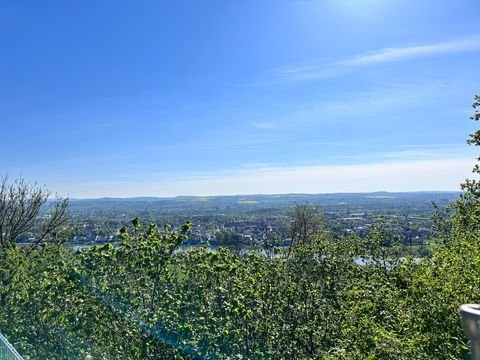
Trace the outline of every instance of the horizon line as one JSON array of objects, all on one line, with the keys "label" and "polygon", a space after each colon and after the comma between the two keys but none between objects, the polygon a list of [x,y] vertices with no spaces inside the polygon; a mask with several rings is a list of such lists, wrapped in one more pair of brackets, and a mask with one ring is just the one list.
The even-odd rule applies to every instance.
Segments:
[{"label": "horizon line", "polygon": [[399,191],[386,191],[378,190],[380,191],[336,192],[312,193],[271,193],[273,194],[261,193],[235,194],[202,195],[183,195],[161,196],[148,195],[128,196],[123,197],[119,196],[91,197],[73,197],[71,198],[67,197],[70,201],[97,200],[120,200],[143,199],[164,199],[187,198],[207,198],[228,197],[251,196],[300,196],[304,195],[309,196],[324,195],[359,194],[357,195],[368,194],[397,194],[430,193],[462,193],[462,190],[421,190]]}]

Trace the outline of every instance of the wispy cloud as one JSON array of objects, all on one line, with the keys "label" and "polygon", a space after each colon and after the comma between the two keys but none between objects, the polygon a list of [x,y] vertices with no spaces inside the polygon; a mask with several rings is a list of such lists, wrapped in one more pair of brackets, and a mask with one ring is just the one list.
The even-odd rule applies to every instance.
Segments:
[{"label": "wispy cloud", "polygon": [[278,137],[274,140],[285,140],[279,136],[280,131],[275,132],[265,130],[281,130],[290,135],[300,130],[309,129],[314,124],[323,124],[343,122],[347,123],[353,120],[357,121],[362,120],[365,124],[377,121],[378,115],[383,114],[388,115],[395,111],[411,110],[427,104],[436,104],[446,96],[453,92],[456,88],[446,91],[441,81],[435,81],[427,83],[394,82],[371,89],[343,92],[340,97],[320,99],[314,101],[298,103],[291,106],[254,116],[254,120],[248,123],[252,128]]},{"label": "wispy cloud", "polygon": [[253,121],[250,123],[252,127],[259,129],[272,130],[279,130],[280,128],[279,124],[275,122],[265,121]]},{"label": "wispy cloud", "polygon": [[468,147],[451,144],[430,145],[404,145],[405,150],[373,154],[357,158],[354,164],[323,164],[314,163],[302,165],[258,163],[250,163],[235,168],[212,171],[170,173],[148,172],[134,176],[117,177],[116,181],[79,181],[50,187],[62,194],[69,194],[74,198],[103,197],[202,195],[206,196],[219,195],[249,194],[314,193],[350,192],[394,191],[458,190],[459,184],[471,175],[474,153]]},{"label": "wispy cloud", "polygon": [[346,61],[340,63],[341,65],[352,66],[363,66],[381,63],[398,61],[427,56],[442,54],[475,51],[480,50],[480,36],[476,36],[471,38],[446,42],[407,47],[386,48],[367,54],[358,56]]},{"label": "wispy cloud", "polygon": [[68,188],[59,186],[57,190],[63,193],[70,193],[72,197],[135,196],[216,195],[249,194],[313,193],[350,192],[452,190],[457,190],[460,182],[470,175],[471,158],[459,158],[383,162],[367,164],[293,167],[271,167],[247,168],[235,171],[186,176],[182,179],[167,179],[156,181],[125,182],[121,181],[70,184]]},{"label": "wispy cloud", "polygon": [[418,160],[445,159],[466,158],[473,158],[475,153],[474,149],[468,147],[463,144],[462,145],[456,144],[442,144],[428,145],[406,145],[402,146],[404,149],[397,151],[391,151],[380,154],[380,157],[388,160],[399,160],[403,161]]},{"label": "wispy cloud", "polygon": [[384,48],[363,54],[356,55],[349,59],[339,61],[331,63],[326,63],[319,59],[274,69],[274,82],[290,82],[316,80],[336,76],[354,68],[369,66],[384,63],[403,61],[418,58],[446,54],[480,51],[480,34],[472,37],[450,41],[411,46],[397,47],[390,47]]}]

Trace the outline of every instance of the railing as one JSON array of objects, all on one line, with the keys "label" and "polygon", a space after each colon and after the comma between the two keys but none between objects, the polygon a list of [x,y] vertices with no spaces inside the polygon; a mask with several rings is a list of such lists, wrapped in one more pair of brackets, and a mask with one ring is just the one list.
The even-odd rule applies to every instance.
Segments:
[{"label": "railing", "polygon": [[23,359],[18,353],[15,349],[1,333],[0,334],[0,360],[23,360]]},{"label": "railing", "polygon": [[461,314],[464,331],[466,335],[470,341],[470,352],[472,360],[480,360],[480,305],[472,304],[465,304],[460,307],[460,314]]}]

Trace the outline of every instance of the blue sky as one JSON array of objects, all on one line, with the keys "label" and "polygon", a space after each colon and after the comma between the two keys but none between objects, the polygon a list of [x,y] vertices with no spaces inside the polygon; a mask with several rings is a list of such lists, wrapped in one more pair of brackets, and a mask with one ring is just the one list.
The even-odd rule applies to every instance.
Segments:
[{"label": "blue sky", "polygon": [[461,181],[469,176],[476,152],[464,142],[476,124],[469,120],[473,95],[480,92],[480,2],[476,0],[439,1],[423,0],[370,0],[118,1],[0,1],[0,123],[3,128],[0,145],[0,171],[44,184],[53,191],[73,197],[201,195],[306,192],[311,193],[368,191],[457,190]]}]

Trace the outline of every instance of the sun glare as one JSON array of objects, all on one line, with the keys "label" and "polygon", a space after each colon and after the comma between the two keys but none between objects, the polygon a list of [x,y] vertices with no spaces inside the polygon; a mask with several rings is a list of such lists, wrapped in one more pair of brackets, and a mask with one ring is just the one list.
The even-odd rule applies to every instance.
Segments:
[{"label": "sun glare", "polygon": [[345,12],[358,16],[362,16],[377,15],[386,11],[396,5],[397,1],[375,0],[335,0],[329,2],[333,7]]}]

